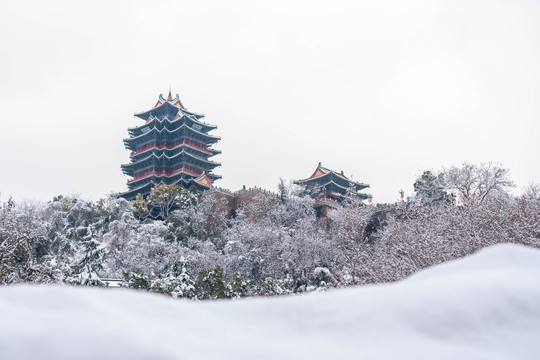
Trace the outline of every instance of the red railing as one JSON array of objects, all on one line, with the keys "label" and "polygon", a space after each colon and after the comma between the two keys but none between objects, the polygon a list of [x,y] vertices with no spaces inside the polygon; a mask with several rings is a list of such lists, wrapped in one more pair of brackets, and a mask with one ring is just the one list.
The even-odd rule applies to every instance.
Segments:
[{"label": "red railing", "polygon": [[178,174],[183,172],[189,174],[193,176],[198,176],[202,174],[203,170],[190,165],[182,164],[170,168],[156,167],[149,168],[138,172],[134,173],[134,178],[126,183],[129,184],[153,175],[163,175],[170,176]]},{"label": "red railing", "polygon": [[208,150],[207,146],[203,144],[193,140],[185,138],[174,141],[154,141],[141,146],[137,147],[136,151],[131,152],[131,156],[134,156],[155,148],[158,149],[166,149],[171,150],[181,145],[187,145],[195,149],[206,153],[212,155],[212,151]]}]

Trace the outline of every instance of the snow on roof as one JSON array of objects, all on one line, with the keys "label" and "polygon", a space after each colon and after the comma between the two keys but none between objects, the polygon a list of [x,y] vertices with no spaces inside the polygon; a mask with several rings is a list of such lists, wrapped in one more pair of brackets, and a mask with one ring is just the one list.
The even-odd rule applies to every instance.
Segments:
[{"label": "snow on roof", "polygon": [[155,153],[151,153],[147,156],[135,162],[127,164],[122,165],[123,168],[128,168],[140,165],[146,161],[151,159],[162,160],[162,159],[171,160],[184,156],[190,157],[190,158],[212,165],[216,165],[220,167],[221,163],[209,160],[191,153],[183,149],[179,152],[169,157],[165,152],[160,153],[159,155]]},{"label": "snow on roof", "polygon": [[540,359],[540,250],[513,245],[498,245],[461,260],[431,268],[400,282],[375,286],[366,286],[300,296],[249,299],[237,301],[194,302],[177,300],[160,295],[125,289],[115,290],[85,287],[20,285],[0,287],[0,358],[5,359],[139,359],[311,359],[444,359]]},{"label": "snow on roof", "polygon": [[343,172],[339,173],[333,170],[323,167],[320,162],[319,163],[313,174],[308,178],[294,181],[295,184],[307,183],[314,179],[322,177],[328,175],[334,175],[340,178],[356,185],[362,188],[369,187],[369,185],[364,183],[360,183],[352,180],[346,177]]},{"label": "snow on roof", "polygon": [[153,128],[149,131],[133,137],[123,139],[125,143],[127,140],[128,142],[137,139],[141,138],[145,136],[149,136],[148,134],[152,133],[156,133],[160,134],[166,132],[170,134],[172,134],[180,131],[181,130],[188,130],[200,135],[204,137],[210,138],[216,140],[221,140],[221,137],[208,134],[197,130],[185,124],[184,124],[179,127],[173,130],[170,130],[164,127],[164,128],[160,130],[155,128],[156,127]]}]

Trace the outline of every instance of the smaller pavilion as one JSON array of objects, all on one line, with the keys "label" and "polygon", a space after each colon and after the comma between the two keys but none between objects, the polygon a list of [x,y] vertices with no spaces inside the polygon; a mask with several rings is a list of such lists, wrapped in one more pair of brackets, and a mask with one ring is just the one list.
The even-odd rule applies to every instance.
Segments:
[{"label": "smaller pavilion", "polygon": [[370,198],[369,194],[360,193],[359,191],[370,186],[367,184],[356,182],[346,177],[342,170],[340,173],[323,167],[320,162],[310,178],[294,181],[295,184],[302,186],[309,193],[311,197],[317,200],[323,200],[325,199],[332,200],[340,204],[344,201],[346,195],[352,195],[362,200]]}]

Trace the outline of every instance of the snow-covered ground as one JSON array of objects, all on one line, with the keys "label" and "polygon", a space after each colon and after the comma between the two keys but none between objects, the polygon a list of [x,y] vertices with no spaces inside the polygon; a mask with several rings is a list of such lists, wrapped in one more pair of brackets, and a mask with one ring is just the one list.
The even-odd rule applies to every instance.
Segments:
[{"label": "snow-covered ground", "polygon": [[121,289],[106,289],[59,286],[16,286],[0,288],[0,359],[289,359],[540,359],[540,251],[513,245],[499,245],[484,250],[473,256],[429,269],[398,283],[347,289],[301,296],[250,299],[237,301],[203,302],[180,301],[157,295]]}]

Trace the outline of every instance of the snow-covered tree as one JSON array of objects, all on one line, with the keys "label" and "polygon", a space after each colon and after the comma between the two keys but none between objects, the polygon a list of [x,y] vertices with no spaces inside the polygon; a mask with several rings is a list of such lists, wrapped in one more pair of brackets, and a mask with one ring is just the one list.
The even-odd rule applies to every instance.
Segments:
[{"label": "snow-covered tree", "polygon": [[147,199],[150,206],[159,209],[159,213],[162,218],[166,219],[173,208],[182,208],[196,202],[197,198],[196,194],[180,185],[174,184],[169,185],[163,184],[156,184],[152,189]]},{"label": "snow-covered tree", "polygon": [[482,203],[488,197],[497,193],[505,193],[510,188],[515,186],[513,182],[510,178],[508,169],[505,169],[496,164],[490,162],[477,165],[475,164],[465,163],[460,167],[453,167],[443,170],[442,175],[444,182],[446,188],[455,193],[462,204],[472,205]]},{"label": "snow-covered tree", "polygon": [[335,210],[330,213],[331,225],[330,231],[332,238],[335,255],[333,267],[339,282],[343,284],[355,284],[361,282],[361,270],[363,265],[370,256],[369,247],[368,243],[370,239],[366,233],[366,229],[373,215],[374,209],[368,206],[364,206],[356,196],[346,197],[344,206]]},{"label": "snow-covered tree", "polygon": [[138,290],[144,290],[149,291],[152,286],[152,281],[151,277],[147,274],[140,268],[136,268],[132,271],[126,272],[123,273],[124,281],[122,282],[122,286]]},{"label": "snow-covered tree", "polygon": [[[425,172],[415,183],[416,196],[410,201],[401,203],[392,211],[396,214],[375,227],[378,208],[364,205],[351,190],[340,208],[330,212],[329,226],[322,226],[315,213],[313,199],[304,196],[292,185],[280,182],[278,197],[268,193],[259,196],[245,197],[239,210],[232,219],[227,204],[220,197],[203,196],[199,202],[194,202],[193,191],[165,220],[141,219],[134,216],[132,203],[120,198],[109,197],[93,202],[83,200],[76,196],[59,196],[47,203],[15,203],[12,199],[0,204],[0,284],[23,282],[58,282],[97,285],[101,277],[125,277],[125,286],[187,298],[211,299],[252,295],[280,295],[357,284],[377,283],[398,280],[426,267],[464,256],[495,243],[512,242],[540,248],[540,186],[530,185],[521,196],[513,196],[506,191],[511,185],[507,172],[491,164],[478,166],[465,164],[462,168],[453,168],[437,173]],[[458,205],[446,200],[449,193],[458,194]],[[433,206],[441,202],[447,206]]]},{"label": "snow-covered tree", "polygon": [[226,297],[236,299],[241,298],[247,296],[248,292],[248,283],[241,274],[234,273],[231,281],[227,284],[226,289]]},{"label": "snow-covered tree", "polygon": [[164,276],[154,281],[151,286],[152,291],[153,291],[170,295],[176,298],[193,298],[196,296],[194,282],[191,277],[187,272],[187,260],[183,257],[178,260],[174,261],[172,265],[169,267]]},{"label": "snow-covered tree", "polygon": [[99,272],[103,270],[103,265],[105,253],[105,246],[92,238],[82,242],[80,252],[76,255],[76,259],[73,268],[73,275],[69,277],[66,281],[73,284],[88,286],[104,286],[104,284],[101,280]]},{"label": "snow-covered tree", "polygon": [[445,191],[445,184],[442,174],[436,175],[429,171],[424,171],[422,175],[415,181],[414,186],[415,195],[413,200],[420,205],[435,206],[439,207],[453,204],[454,200],[454,196]]},{"label": "snow-covered tree", "polygon": [[199,273],[197,279],[195,283],[195,290],[197,298],[202,300],[205,299],[209,299],[213,300],[226,298],[226,290],[225,283],[223,280],[223,269],[219,266],[216,265],[213,269],[202,269]]},{"label": "snow-covered tree", "polygon": [[144,215],[148,213],[148,203],[146,199],[145,200],[141,193],[137,194],[135,200],[132,201],[133,208],[133,212],[134,216],[138,219],[143,219]]},{"label": "snow-covered tree", "polygon": [[229,220],[228,218],[229,214],[227,205],[225,199],[216,197],[208,196],[210,197],[204,197],[198,202],[172,212],[165,222],[170,232],[166,235],[166,239],[171,242],[176,242],[185,243],[189,237],[194,237],[201,240],[212,239],[217,240],[228,227]]},{"label": "snow-covered tree", "polygon": [[16,204],[11,198],[8,202],[1,204],[0,213],[0,284],[9,284],[21,282],[50,282],[55,280],[47,267],[42,264],[42,259],[46,252],[47,227],[45,222],[41,219],[39,206],[37,204],[27,203]]}]

